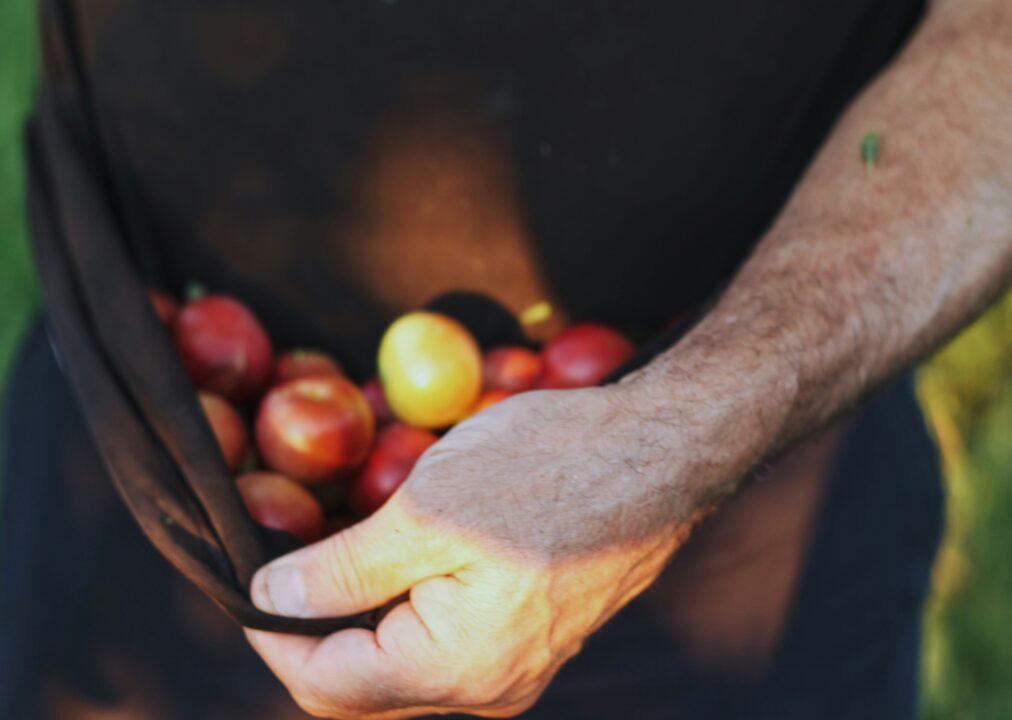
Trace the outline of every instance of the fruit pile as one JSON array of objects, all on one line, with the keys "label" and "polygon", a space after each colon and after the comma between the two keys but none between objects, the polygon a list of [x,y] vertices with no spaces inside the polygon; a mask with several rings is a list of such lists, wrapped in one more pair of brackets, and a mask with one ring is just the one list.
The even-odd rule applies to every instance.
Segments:
[{"label": "fruit pile", "polygon": [[536,389],[566,389],[597,385],[634,353],[634,346],[618,332],[602,324],[584,323],[568,327],[537,352],[520,345],[492,348],[484,355],[467,327],[443,313],[415,311],[398,318],[385,332],[378,351],[378,376],[356,386],[333,357],[313,349],[291,349],[276,356],[270,337],[250,309],[231,296],[196,293],[183,304],[154,289],[148,294],[199,394],[200,401],[228,468],[236,475],[237,488],[253,518],[263,526],[289,533],[309,544],[379,509],[406,479],[420,456],[438,440],[438,433],[512,395]]}]

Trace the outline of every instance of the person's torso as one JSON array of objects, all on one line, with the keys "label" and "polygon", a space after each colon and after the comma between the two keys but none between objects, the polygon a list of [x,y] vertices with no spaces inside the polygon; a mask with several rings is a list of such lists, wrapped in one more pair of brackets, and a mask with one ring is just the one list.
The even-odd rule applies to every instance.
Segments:
[{"label": "person's torso", "polygon": [[174,287],[192,278],[262,291],[335,336],[354,366],[366,371],[378,333],[392,317],[452,288],[485,291],[516,311],[542,299],[552,300],[562,318],[595,319],[649,331],[707,297],[734,269],[774,216],[839,109],[898,47],[920,11],[922,0],[841,2],[837,0],[674,2],[464,0],[148,3],[122,0],[112,3],[76,3],[74,15],[95,110],[126,202],[142,207],[163,278]]},{"label": "person's torso", "polygon": [[[190,278],[244,294],[282,338],[301,314],[309,317],[361,375],[371,369],[375,339],[389,319],[441,292],[461,287],[490,293],[515,310],[549,297],[567,317],[598,319],[649,330],[709,296],[733,271],[774,216],[844,104],[894,54],[922,9],[923,0],[651,2],[547,2],[436,0],[165,3],[75,0],[73,21],[116,189],[145,231],[131,238],[147,272],[176,288]],[[559,717],[552,702],[598,704],[609,697],[628,712],[630,692],[658,692],[657,706],[673,708],[672,687],[688,693],[701,671],[750,678],[772,661],[793,671],[821,651],[820,639],[874,606],[888,617],[924,579],[937,527],[937,490],[928,471],[902,473],[929,448],[906,396],[886,404],[846,434],[839,428],[784,457],[766,481],[754,484],[708,524],[650,592],[602,632],[552,687],[542,716]],[[888,656],[887,621],[875,616],[854,636]],[[47,82],[59,82],[67,61],[49,45]],[[913,507],[910,497],[924,502],[900,524],[890,516],[895,507]],[[851,457],[827,488],[830,464]],[[878,552],[884,536],[894,549]]]}]

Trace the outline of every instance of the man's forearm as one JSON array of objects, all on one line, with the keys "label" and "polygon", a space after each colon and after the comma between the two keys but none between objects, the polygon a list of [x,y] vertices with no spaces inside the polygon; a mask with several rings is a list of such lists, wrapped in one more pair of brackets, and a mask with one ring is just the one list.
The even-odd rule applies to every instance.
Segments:
[{"label": "man's forearm", "polygon": [[[938,7],[894,65],[866,91],[840,122],[783,212],[714,309],[685,340],[632,379],[658,421],[681,435],[678,448],[693,455],[686,467],[702,497],[729,492],[753,462],[834,416],[870,388],[930,350],[971,318],[1002,290],[1012,273],[1012,7],[1006,2],[981,0]],[[882,150],[870,171],[861,162],[858,145],[866,131],[879,132]]]}]

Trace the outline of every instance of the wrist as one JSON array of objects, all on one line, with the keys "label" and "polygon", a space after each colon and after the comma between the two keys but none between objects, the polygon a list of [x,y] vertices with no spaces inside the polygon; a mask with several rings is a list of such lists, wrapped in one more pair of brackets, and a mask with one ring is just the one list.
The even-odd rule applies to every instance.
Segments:
[{"label": "wrist", "polygon": [[680,485],[679,490],[688,490],[703,504],[734,491],[752,468],[785,440],[797,383],[789,368],[777,368],[774,361],[763,357],[753,348],[736,350],[730,337],[719,338],[704,327],[681,343],[614,387],[622,405],[629,407],[644,430],[664,452],[664,463],[669,481]]}]

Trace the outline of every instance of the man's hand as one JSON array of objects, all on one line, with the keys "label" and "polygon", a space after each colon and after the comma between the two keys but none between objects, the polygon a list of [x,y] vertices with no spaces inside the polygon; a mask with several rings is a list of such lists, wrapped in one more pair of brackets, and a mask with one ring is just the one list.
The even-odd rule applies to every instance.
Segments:
[{"label": "man's hand", "polygon": [[[735,487],[751,463],[830,420],[875,385],[936,346],[1006,288],[1012,271],[1012,8],[1006,0],[938,2],[911,44],[843,117],[779,217],[715,307],[685,339],[629,380],[613,388],[520,395],[461,425],[430,449],[402,489],[382,510],[361,525],[274,563],[256,577],[252,596],[259,607],[282,614],[316,616],[361,612],[408,593],[373,632],[346,630],[323,640],[249,632],[249,638],[305,708],[336,717],[395,718],[454,709],[490,716],[514,715],[534,702],[552,676],[593,631],[654,579],[695,518]],[[883,151],[871,173],[860,162],[859,143],[871,127],[883,136]]]},{"label": "man's hand", "polygon": [[342,533],[274,562],[256,575],[252,595],[257,606],[266,611],[304,617],[344,615],[370,609],[407,594],[383,619],[376,631],[349,630],[321,639],[248,631],[248,638],[306,711],[323,716],[343,718],[401,718],[453,709],[491,717],[513,716],[533,704],[562,664],[579,650],[586,637],[653,581],[684,536],[701,502],[687,485],[674,490],[676,449],[666,444],[665,423],[642,416],[645,403],[632,383],[603,389],[532,393],[514,397],[456,427],[425,454],[398,493],[375,515]]}]

